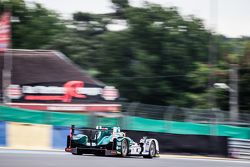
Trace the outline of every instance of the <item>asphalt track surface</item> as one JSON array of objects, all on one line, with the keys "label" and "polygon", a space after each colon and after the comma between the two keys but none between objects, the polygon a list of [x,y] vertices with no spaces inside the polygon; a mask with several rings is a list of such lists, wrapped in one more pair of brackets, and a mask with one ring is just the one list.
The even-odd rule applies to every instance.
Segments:
[{"label": "asphalt track surface", "polygon": [[240,160],[223,159],[201,158],[170,156],[164,155],[159,158],[151,159],[145,159],[138,157],[121,158],[117,157],[99,157],[91,155],[74,156],[68,153],[62,152],[36,151],[9,150],[0,150],[0,167],[250,167],[250,161]]}]

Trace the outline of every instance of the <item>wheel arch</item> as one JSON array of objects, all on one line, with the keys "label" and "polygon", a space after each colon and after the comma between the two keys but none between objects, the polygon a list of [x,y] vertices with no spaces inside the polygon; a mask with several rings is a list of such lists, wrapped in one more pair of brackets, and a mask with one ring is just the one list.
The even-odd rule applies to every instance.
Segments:
[{"label": "wheel arch", "polygon": [[156,149],[156,153],[159,154],[159,144],[157,140],[156,139],[152,139],[153,142],[155,142]]},{"label": "wheel arch", "polygon": [[114,139],[116,139],[116,141],[121,142],[123,140],[127,140],[128,144],[128,146],[130,146],[131,140],[129,137],[119,137]]},{"label": "wheel arch", "polygon": [[159,153],[159,144],[157,140],[155,139],[153,139],[149,138],[148,140],[147,138],[143,144],[143,154],[147,154],[149,150],[149,147],[153,141],[155,143],[156,151],[157,156]]}]

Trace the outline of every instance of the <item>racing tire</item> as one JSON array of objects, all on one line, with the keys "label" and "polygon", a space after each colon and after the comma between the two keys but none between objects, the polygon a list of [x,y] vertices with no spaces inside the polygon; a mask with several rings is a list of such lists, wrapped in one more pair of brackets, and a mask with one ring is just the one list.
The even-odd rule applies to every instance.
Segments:
[{"label": "racing tire", "polygon": [[93,155],[98,156],[105,156],[105,154],[103,153],[96,153]]},{"label": "racing tire", "polygon": [[152,141],[149,148],[149,154],[148,155],[144,155],[143,158],[152,158],[156,156],[156,145],[154,141]]},{"label": "racing tire", "polygon": [[78,153],[80,152],[76,153],[72,153],[72,155],[82,155],[82,153]]},{"label": "racing tire", "polygon": [[76,150],[72,152],[72,155],[82,155],[84,153],[80,152],[76,147]]},{"label": "racing tire", "polygon": [[126,157],[128,153],[128,142],[125,138],[123,141],[122,139],[121,146],[121,157]]}]

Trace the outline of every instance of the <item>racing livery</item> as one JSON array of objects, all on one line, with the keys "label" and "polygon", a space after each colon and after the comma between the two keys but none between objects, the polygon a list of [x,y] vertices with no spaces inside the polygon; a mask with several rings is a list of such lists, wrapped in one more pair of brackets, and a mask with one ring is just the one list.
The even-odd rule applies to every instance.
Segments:
[{"label": "racing livery", "polygon": [[108,156],[115,155],[123,157],[128,156],[142,156],[145,158],[151,158],[159,156],[159,145],[157,139],[152,139],[145,137],[142,138],[139,143],[134,142],[130,137],[127,137],[125,133],[120,131],[120,127],[106,128],[102,128],[101,126],[97,126],[96,129],[85,129],[76,128],[72,124],[70,131],[70,135],[67,136],[67,146],[65,149],[66,152],[70,152],[74,155],[91,154],[100,155],[104,155]]}]

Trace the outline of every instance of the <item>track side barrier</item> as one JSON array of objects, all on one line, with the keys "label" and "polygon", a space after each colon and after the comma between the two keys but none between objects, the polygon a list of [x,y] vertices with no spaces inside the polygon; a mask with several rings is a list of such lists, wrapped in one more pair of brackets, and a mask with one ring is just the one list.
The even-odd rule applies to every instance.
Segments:
[{"label": "track side barrier", "polygon": [[1,148],[2,146],[6,146],[6,123],[2,121],[0,121],[0,144]]},{"label": "track side barrier", "polygon": [[137,142],[139,141],[141,137],[146,136],[150,138],[154,138],[158,140],[160,148],[160,153],[187,153],[191,154],[208,155],[226,157],[228,157],[227,137],[219,136],[198,135],[178,134],[163,133],[157,132],[137,131],[129,130],[125,130],[126,135],[131,137]]},{"label": "track side barrier", "polygon": [[218,124],[207,124],[188,122],[182,122],[161,120],[149,119],[140,117],[130,116],[125,116],[125,115],[115,118],[106,117],[102,117],[96,116],[92,114],[87,115],[87,114],[66,113],[54,112],[42,111],[28,110],[4,106],[0,106],[0,121],[17,122],[21,122],[33,124],[43,124],[57,126],[64,126],[68,127],[73,124],[77,126],[88,127],[95,127],[96,125],[103,126],[119,126],[123,129],[140,131],[161,132],[174,134],[195,135],[203,135],[222,136],[226,136],[232,138],[246,139],[250,139],[250,128],[246,127],[241,127],[233,126]]},{"label": "track side barrier", "polygon": [[233,158],[250,159],[250,140],[241,139],[231,138],[230,138],[228,142],[229,153],[232,158]]},{"label": "track side barrier", "polygon": [[6,127],[7,133],[6,134],[7,145],[9,148],[18,149],[23,149],[42,150],[47,150],[52,148],[51,146],[51,142],[52,134],[51,136],[52,126],[48,125],[34,124],[21,123],[13,122],[7,122]]}]

